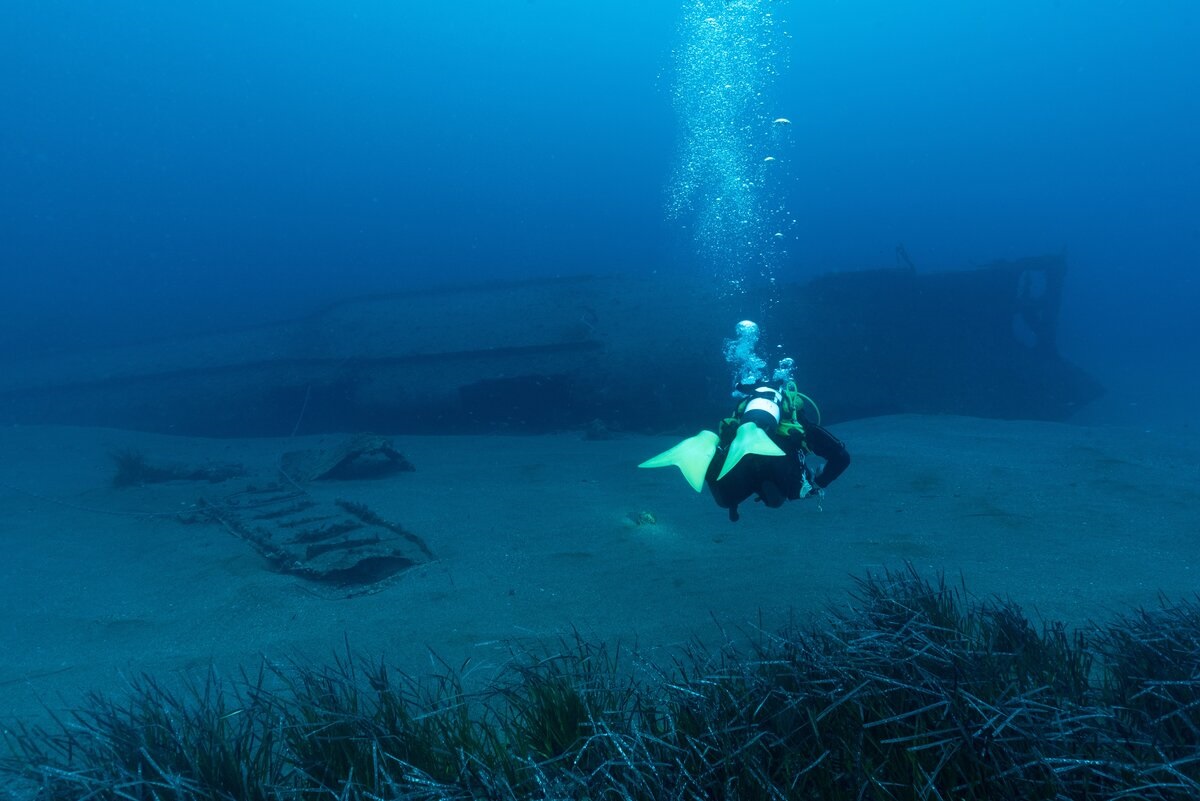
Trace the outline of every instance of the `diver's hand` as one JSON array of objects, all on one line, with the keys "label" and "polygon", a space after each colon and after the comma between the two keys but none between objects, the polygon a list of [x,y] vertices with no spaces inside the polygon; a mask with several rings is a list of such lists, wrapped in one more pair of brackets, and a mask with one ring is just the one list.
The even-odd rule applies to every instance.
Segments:
[{"label": "diver's hand", "polygon": [[800,497],[804,498],[819,497],[824,497],[824,488],[818,485],[817,480],[818,476],[806,465],[804,468]]}]

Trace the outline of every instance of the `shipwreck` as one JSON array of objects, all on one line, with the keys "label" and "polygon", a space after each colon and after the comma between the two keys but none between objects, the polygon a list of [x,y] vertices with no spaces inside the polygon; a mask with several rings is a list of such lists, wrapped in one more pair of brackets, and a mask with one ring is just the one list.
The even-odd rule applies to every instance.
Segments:
[{"label": "shipwreck", "polygon": [[9,363],[0,375],[0,420],[9,424],[51,423],[102,426],[208,436],[272,436],[365,430],[418,433],[533,432],[588,427],[598,435],[618,430],[687,431],[713,424],[730,405],[730,374],[720,351],[738,319],[759,320],[772,356],[792,356],[800,388],[818,402],[827,422],[894,413],[939,413],[1063,421],[1103,392],[1097,381],[1059,354],[1055,337],[1067,261],[1058,255],[997,263],[966,271],[926,273],[907,268],[833,274],[779,287],[768,310],[753,296],[719,297],[702,281],[647,275],[581,276],[422,290],[341,300],[300,319],[257,327]]}]

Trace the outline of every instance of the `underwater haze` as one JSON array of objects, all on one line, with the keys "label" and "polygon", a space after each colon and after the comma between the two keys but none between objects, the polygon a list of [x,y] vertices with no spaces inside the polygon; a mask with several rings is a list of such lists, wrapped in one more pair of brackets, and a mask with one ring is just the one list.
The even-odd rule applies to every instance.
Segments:
[{"label": "underwater haze", "polygon": [[106,798],[815,798],[1200,798],[1200,369],[1200,0],[18,0],[0,18],[0,636],[0,800]]},{"label": "underwater haze", "polygon": [[[1200,259],[1200,5],[1186,1],[1012,0],[1002,3],[762,0],[577,3],[558,1],[160,3],[52,1],[16,4],[6,11],[0,137],[0,260],[6,276],[0,327],[7,358],[283,319],[349,296],[442,283],[571,274],[658,271],[736,288],[743,279],[801,280],[830,271],[893,267],[901,243],[919,270],[964,269],[998,259],[1067,251],[1069,266],[1059,341],[1064,354],[1108,382],[1148,388],[1154,408],[1101,407],[1115,421],[1135,415],[1185,420],[1185,377],[1200,358],[1198,263]],[[740,107],[696,106],[693,81],[723,69],[747,83]],[[746,197],[733,223],[703,184],[723,168]],[[741,182],[749,148],[778,166],[775,176]],[[720,27],[720,37],[698,38],[706,19]],[[786,119],[787,137],[766,123]]]}]

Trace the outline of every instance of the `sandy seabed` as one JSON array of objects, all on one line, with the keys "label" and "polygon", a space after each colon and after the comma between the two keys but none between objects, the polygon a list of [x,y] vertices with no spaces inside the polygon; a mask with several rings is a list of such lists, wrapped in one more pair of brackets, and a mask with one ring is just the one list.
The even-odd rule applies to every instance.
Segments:
[{"label": "sandy seabed", "polygon": [[[652,657],[695,639],[713,641],[846,602],[855,576],[910,564],[926,575],[945,574],[977,596],[1009,596],[1033,616],[1081,625],[1166,598],[1192,596],[1200,587],[1200,437],[1186,429],[1174,432],[946,417],[892,416],[834,426],[855,461],[824,498],[791,503],[778,511],[747,503],[739,523],[688,487],[675,469],[637,470],[635,464],[673,444],[678,438],[633,436],[594,442],[577,435],[393,438],[417,470],[373,480],[311,483],[314,497],[354,499],[427,541],[437,560],[410,570],[376,594],[330,601],[295,577],[272,573],[252,548],[217,525],[181,524],[174,515],[248,482],[273,479],[281,453],[337,439],[209,440],[68,427],[16,427],[0,431],[4,460],[0,468],[0,637],[0,722],[31,721],[77,704],[87,691],[121,692],[128,677],[146,673],[161,677],[254,669],[263,660],[328,661],[347,647],[417,674],[450,666],[485,670],[509,659],[513,650],[573,637],[622,643]],[[112,486],[115,452],[138,449],[151,461],[194,464],[238,462],[253,475],[218,485],[184,482],[119,489]]]}]

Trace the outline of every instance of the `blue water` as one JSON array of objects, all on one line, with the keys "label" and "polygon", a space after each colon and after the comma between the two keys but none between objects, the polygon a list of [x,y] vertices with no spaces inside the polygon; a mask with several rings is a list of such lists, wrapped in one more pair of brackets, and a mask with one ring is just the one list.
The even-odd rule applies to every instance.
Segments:
[{"label": "blue water", "polygon": [[[162,2],[52,0],[7,8],[0,83],[0,262],[7,280],[0,301],[0,331],[6,356],[277,319],[344,296],[445,281],[657,269],[716,283],[763,272],[743,250],[724,263],[703,245],[698,218],[670,213],[687,149],[687,109],[679,103],[681,59],[694,15],[773,14],[768,70],[746,120],[748,141],[776,155],[787,179],[754,189],[770,219],[745,236],[784,234],[768,266],[774,280],[793,281],[832,270],[893,266],[901,242],[920,270],[959,269],[998,259],[1067,250],[1071,263],[1060,339],[1065,355],[1117,385],[1116,403],[1149,403],[1126,388],[1155,379],[1154,398],[1177,395],[1199,356],[1200,256],[1200,4],[1181,0],[1155,2],[1008,0],[1003,3],[763,0],[576,3],[563,0],[460,0],[456,2]],[[777,117],[791,120],[785,141],[760,122]]]}]

